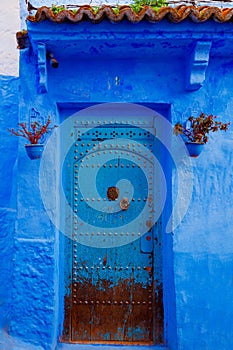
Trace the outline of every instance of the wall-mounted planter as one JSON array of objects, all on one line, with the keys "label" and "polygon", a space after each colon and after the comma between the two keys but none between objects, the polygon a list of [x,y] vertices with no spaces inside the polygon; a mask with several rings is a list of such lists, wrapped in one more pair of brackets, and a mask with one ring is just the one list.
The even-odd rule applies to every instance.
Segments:
[{"label": "wall-mounted planter", "polygon": [[37,159],[41,158],[44,146],[43,144],[27,144],[29,145],[25,145],[25,147],[28,157],[33,160],[36,159]]},{"label": "wall-mounted planter", "polygon": [[204,145],[204,143],[188,142],[186,142],[186,146],[190,157],[194,157],[194,158],[198,157],[201,153],[203,149]]}]

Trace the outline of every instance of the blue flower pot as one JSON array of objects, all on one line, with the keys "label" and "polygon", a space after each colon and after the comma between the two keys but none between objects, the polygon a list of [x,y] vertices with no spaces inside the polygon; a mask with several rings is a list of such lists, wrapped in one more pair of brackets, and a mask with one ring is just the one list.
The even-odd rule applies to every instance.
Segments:
[{"label": "blue flower pot", "polygon": [[25,145],[25,147],[27,154],[29,157],[29,158],[33,160],[33,159],[37,159],[41,158],[41,157],[43,150],[44,145],[42,144],[28,144],[30,145]]},{"label": "blue flower pot", "polygon": [[190,156],[195,158],[199,156],[203,149],[205,144],[203,143],[187,142],[186,141],[186,145],[189,155]]}]

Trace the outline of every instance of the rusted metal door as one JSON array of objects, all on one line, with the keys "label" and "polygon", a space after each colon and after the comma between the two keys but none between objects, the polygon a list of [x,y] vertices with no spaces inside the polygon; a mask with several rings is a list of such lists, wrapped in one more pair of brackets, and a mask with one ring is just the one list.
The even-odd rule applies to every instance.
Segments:
[{"label": "rusted metal door", "polygon": [[[78,137],[71,149],[64,164],[65,172],[64,180],[68,200],[74,212],[72,220],[72,239],[66,239],[65,256],[68,271],[66,277],[67,292],[65,298],[65,317],[63,339],[70,342],[141,344],[163,343],[163,309],[161,244],[159,224],[152,225],[152,216],[148,217],[148,230],[144,235],[141,230],[140,214],[147,202],[148,196],[153,205],[153,188],[155,184],[153,166],[147,171],[147,177],[136,160],[142,156],[139,151],[134,150],[133,141],[145,148],[152,154],[154,149],[154,136],[149,132],[136,127],[127,127],[123,125],[111,125],[92,129]],[[82,182],[79,177],[80,171],[86,175],[85,183],[86,189],[81,188]],[[88,228],[78,225],[79,220],[88,224]],[[95,194],[90,193],[93,183],[97,189]],[[144,167],[150,167],[149,161],[143,160]],[[131,140],[129,144],[120,141],[126,138]],[[127,226],[127,224],[134,221],[135,225]],[[96,176],[93,176],[93,169],[96,169]],[[102,202],[102,210],[97,209]],[[95,242],[101,241],[100,246]],[[121,183],[123,178],[126,182]],[[90,159],[85,163],[86,158]]]}]

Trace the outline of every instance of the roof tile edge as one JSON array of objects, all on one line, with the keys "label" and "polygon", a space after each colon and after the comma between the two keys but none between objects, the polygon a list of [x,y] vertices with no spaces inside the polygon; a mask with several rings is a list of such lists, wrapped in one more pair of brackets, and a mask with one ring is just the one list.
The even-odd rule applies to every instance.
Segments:
[{"label": "roof tile edge", "polygon": [[155,23],[161,21],[166,18],[173,23],[178,23],[183,21],[186,19],[190,19],[194,22],[202,23],[212,19],[213,20],[220,23],[231,22],[233,17],[233,8],[225,8],[221,9],[213,6],[202,6],[198,7],[192,6],[182,5],[175,7],[164,6],[157,11],[149,6],[145,6],[140,12],[136,13],[131,7],[126,5],[118,7],[118,11],[114,11],[113,7],[106,5],[100,7],[97,11],[92,7],[88,5],[82,5],[75,13],[71,10],[65,9],[56,14],[55,15],[51,8],[44,6],[37,9],[35,15],[28,15],[27,20],[31,22],[40,22],[46,20],[57,23],[62,23],[66,22],[77,23],[87,20],[93,23],[98,23],[105,19],[109,20],[110,22],[117,23],[125,19],[132,23],[137,23],[143,21],[147,21]]}]

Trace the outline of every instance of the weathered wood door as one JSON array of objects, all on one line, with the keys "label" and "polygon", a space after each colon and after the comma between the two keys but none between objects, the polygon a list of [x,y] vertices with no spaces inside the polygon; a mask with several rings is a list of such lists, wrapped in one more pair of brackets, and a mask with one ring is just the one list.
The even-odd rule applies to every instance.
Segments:
[{"label": "weathered wood door", "polygon": [[[154,191],[156,184],[153,165],[147,154],[152,154],[155,148],[154,137],[151,133],[140,128],[118,124],[94,128],[78,136],[67,156],[64,166],[63,180],[67,198],[74,212],[72,220],[72,239],[66,239],[65,260],[67,264],[66,283],[68,290],[65,300],[65,318],[63,339],[70,342],[110,343],[141,344],[163,343],[163,307],[161,245],[160,231],[158,222],[154,225],[153,221]],[[140,219],[140,215],[144,208],[150,206],[146,224],[148,228],[146,234],[142,228],[142,221],[145,217]],[[145,155],[143,149],[149,151]],[[129,139],[128,143],[122,140]]]}]

